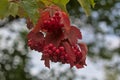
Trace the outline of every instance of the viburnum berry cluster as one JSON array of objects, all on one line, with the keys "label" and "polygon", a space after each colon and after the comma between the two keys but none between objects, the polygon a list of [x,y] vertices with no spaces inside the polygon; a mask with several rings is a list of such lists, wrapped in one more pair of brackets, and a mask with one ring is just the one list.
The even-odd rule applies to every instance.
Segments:
[{"label": "viburnum berry cluster", "polygon": [[54,32],[58,30],[63,27],[65,26],[61,23],[60,19],[61,21],[60,12],[56,11],[55,14],[48,19],[46,20],[44,20],[42,29],[44,29],[48,31],[49,32]]},{"label": "viburnum berry cluster", "polygon": [[80,31],[77,27],[73,26],[70,25],[70,21],[68,15],[58,7],[56,6],[50,6],[44,9],[45,10],[40,10],[40,17],[35,27],[33,27],[31,31],[29,33],[27,39],[28,37],[28,46],[33,50],[40,52],[42,52],[42,59],[40,59],[45,61],[45,66],[50,68],[50,61],[55,62],[60,62],[64,64],[70,64],[71,67],[76,66],[78,68],[80,68],[85,67],[83,66],[87,64],[85,62],[86,58],[87,48],[85,44],[83,43],[78,43],[78,39],[82,39],[82,36]]}]

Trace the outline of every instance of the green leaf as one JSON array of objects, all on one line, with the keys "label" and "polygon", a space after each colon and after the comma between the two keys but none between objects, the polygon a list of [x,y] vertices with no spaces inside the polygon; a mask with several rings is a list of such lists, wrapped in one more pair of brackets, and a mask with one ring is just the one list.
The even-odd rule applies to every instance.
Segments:
[{"label": "green leaf", "polygon": [[48,6],[52,4],[50,0],[37,0],[39,1],[43,3],[44,3],[45,6]]},{"label": "green leaf", "polygon": [[57,5],[63,10],[67,12],[66,8],[66,4],[70,1],[68,0],[52,0],[53,3]]},{"label": "green leaf", "polygon": [[0,18],[4,18],[6,15],[8,7],[9,3],[8,5],[8,0],[0,0]]},{"label": "green leaf", "polygon": [[22,18],[24,18],[28,17],[27,12],[21,7],[23,6],[19,6],[18,10],[18,14],[17,15]]},{"label": "green leaf", "polygon": [[91,5],[92,5],[93,9],[95,5],[95,4],[94,0],[89,0]]},{"label": "green leaf", "polygon": [[36,24],[37,21],[39,17],[39,10],[38,12],[39,7],[36,1],[37,0],[23,0],[21,1],[21,5],[23,8],[25,12],[26,10],[26,12],[34,24]]},{"label": "green leaf", "polygon": [[41,7],[41,9],[45,8],[45,3],[42,2],[44,1],[38,0],[37,1],[37,3],[40,9]]},{"label": "green leaf", "polygon": [[68,0],[39,0],[44,3],[45,6],[48,6],[54,4],[58,6],[63,10],[67,12],[66,8],[66,4],[70,1]]},{"label": "green leaf", "polygon": [[89,0],[78,0],[78,1],[81,5],[85,11],[86,15],[89,16],[91,11],[90,3]]},{"label": "green leaf", "polygon": [[18,8],[20,6],[16,3],[10,3],[9,6],[7,15],[10,16],[8,15],[12,15],[14,18],[17,14],[18,12]]}]

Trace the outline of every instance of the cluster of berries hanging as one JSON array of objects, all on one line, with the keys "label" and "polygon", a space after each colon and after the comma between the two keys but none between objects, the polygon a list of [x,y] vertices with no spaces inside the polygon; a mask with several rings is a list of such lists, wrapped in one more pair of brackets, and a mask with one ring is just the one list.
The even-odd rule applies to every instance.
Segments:
[{"label": "cluster of berries hanging", "polygon": [[56,6],[50,6],[43,10],[40,10],[40,17],[36,25],[29,33],[27,39],[28,37],[28,46],[33,50],[40,52],[42,52],[42,59],[40,59],[45,61],[45,66],[50,68],[50,61],[55,62],[60,62],[64,64],[70,64],[71,67],[76,66],[78,68],[80,68],[85,67],[83,66],[87,64],[85,62],[86,58],[87,48],[85,44],[83,43],[78,43],[78,39],[82,39],[82,36],[80,31],[77,27],[73,26],[70,25],[70,21],[68,15],[59,8]]}]

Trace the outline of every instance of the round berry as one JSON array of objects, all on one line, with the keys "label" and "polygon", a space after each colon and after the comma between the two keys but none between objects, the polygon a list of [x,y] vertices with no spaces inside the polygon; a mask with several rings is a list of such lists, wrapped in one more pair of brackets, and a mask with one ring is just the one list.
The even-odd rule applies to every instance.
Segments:
[{"label": "round berry", "polygon": [[56,51],[56,47],[53,47],[52,50],[55,51]]},{"label": "round berry", "polygon": [[51,42],[49,45],[49,48],[53,48],[53,44]]},{"label": "round berry", "polygon": [[47,51],[49,52],[47,53],[52,54],[52,51],[50,50]]},{"label": "round berry", "polygon": [[62,46],[58,48],[62,51],[66,50],[64,48],[64,47],[63,48]]},{"label": "round berry", "polygon": [[60,53],[60,50],[58,49],[57,48],[55,52],[58,54]]},{"label": "round berry", "polygon": [[55,16],[59,16],[59,12],[57,10],[55,13]]}]

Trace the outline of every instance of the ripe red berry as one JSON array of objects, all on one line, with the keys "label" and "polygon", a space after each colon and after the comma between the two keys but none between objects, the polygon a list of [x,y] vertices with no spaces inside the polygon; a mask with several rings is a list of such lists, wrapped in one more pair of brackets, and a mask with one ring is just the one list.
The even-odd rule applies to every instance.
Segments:
[{"label": "ripe red berry", "polygon": [[62,51],[64,51],[64,47],[63,48],[62,46],[58,48]]},{"label": "ripe red berry", "polygon": [[49,45],[50,50],[52,47],[53,49],[53,44],[51,42]]},{"label": "ripe red berry", "polygon": [[50,54],[54,53],[50,50],[48,50],[48,53]]},{"label": "ripe red berry", "polygon": [[[82,44],[78,44],[77,41],[77,40],[82,38],[82,36],[79,29],[74,26],[72,26],[70,25],[70,21],[68,15],[60,9],[58,8],[57,10],[57,6],[52,6],[48,8],[47,8],[41,12],[40,11],[40,16],[41,16],[34,28],[33,28],[31,32],[28,36],[28,47],[29,45],[31,49],[34,50],[41,52],[42,52],[42,60],[46,61],[45,62],[45,66],[50,67],[49,64],[49,62],[50,60],[54,62],[60,62],[70,64],[71,68],[72,66],[76,66],[78,68],[85,65],[85,59],[87,51],[87,50],[86,46]],[[46,34],[43,34],[44,33]],[[54,44],[56,45],[53,45]]]},{"label": "ripe red berry", "polygon": [[54,47],[53,46],[52,51],[56,51],[56,47]]},{"label": "ripe red berry", "polygon": [[60,50],[58,49],[56,49],[55,53],[59,54],[60,52]]},{"label": "ripe red berry", "polygon": [[55,16],[59,16],[59,12],[57,10],[55,13]]}]

